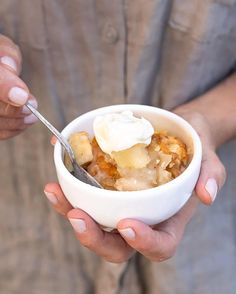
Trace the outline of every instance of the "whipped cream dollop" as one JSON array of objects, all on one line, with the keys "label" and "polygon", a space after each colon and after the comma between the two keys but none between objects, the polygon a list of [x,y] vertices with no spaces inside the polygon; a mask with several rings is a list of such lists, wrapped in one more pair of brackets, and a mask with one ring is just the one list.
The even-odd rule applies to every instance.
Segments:
[{"label": "whipped cream dollop", "polygon": [[112,113],[101,116],[97,116],[94,121],[93,126],[95,136],[96,140],[102,151],[110,155],[115,151],[116,152],[128,149],[137,144],[142,144],[149,145],[151,142],[151,138],[154,133],[154,129],[150,122],[144,118],[135,117],[131,111],[126,111],[119,113]]}]

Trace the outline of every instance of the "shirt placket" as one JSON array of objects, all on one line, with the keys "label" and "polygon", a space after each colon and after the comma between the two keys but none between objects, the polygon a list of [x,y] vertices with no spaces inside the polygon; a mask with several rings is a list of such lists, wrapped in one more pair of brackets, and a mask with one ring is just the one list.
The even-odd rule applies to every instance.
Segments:
[{"label": "shirt placket", "polygon": [[126,48],[127,46],[125,10],[124,7],[124,0],[110,2],[106,1],[99,1],[98,11],[99,17],[99,21],[101,41],[101,48],[100,53],[101,61],[101,77],[99,77],[101,82],[101,96],[104,97],[104,103],[108,104],[126,103],[126,70],[127,52]]}]

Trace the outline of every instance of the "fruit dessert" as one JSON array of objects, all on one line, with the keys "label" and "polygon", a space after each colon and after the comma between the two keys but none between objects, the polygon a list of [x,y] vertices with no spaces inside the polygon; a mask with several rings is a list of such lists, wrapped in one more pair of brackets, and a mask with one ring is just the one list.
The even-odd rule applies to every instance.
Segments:
[{"label": "fruit dessert", "polygon": [[[89,134],[83,131],[72,134],[69,138],[69,142],[75,154],[77,162],[82,166],[106,189],[124,191],[134,191],[147,189],[159,186],[170,181],[178,176],[185,170],[189,163],[190,155],[186,145],[178,138],[168,133],[164,130],[159,131],[155,130],[150,122],[142,117],[135,117],[131,111],[125,111],[121,113],[113,113],[96,117],[93,124],[94,137],[90,137]],[[70,172],[74,171],[66,153],[65,155],[65,165]]]}]

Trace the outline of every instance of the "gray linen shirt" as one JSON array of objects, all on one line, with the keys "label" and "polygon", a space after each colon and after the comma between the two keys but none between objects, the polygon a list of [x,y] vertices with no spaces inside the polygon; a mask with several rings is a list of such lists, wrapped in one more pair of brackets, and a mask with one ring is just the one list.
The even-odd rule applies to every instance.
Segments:
[{"label": "gray linen shirt", "polygon": [[[226,77],[235,68],[236,56],[236,0],[118,0],[114,1],[102,0],[0,0],[0,32],[14,40],[20,46],[23,56],[23,78],[39,102],[39,109],[60,129],[81,113],[105,105],[121,103],[135,103],[148,104],[170,109],[200,95]],[[220,153],[228,172],[228,180],[221,194],[211,208],[201,207],[188,227],[184,238],[174,258],[162,263],[152,263],[137,254],[127,263],[118,265],[105,262],[79,244],[67,222],[53,211],[43,195],[43,188],[45,183],[56,179],[52,156],[53,150],[49,143],[50,134],[42,125],[38,124],[14,139],[0,142],[1,191],[0,210],[0,292],[6,294],[18,293],[51,294],[97,293],[160,294],[236,293],[236,219],[235,180],[236,170],[235,141],[225,145]]]}]

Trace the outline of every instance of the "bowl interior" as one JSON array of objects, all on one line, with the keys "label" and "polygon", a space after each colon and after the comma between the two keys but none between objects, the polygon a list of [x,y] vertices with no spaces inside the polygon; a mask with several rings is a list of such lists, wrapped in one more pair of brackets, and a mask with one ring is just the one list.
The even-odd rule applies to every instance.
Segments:
[{"label": "bowl interior", "polygon": [[101,115],[108,113],[115,112],[119,112],[127,110],[131,110],[135,116],[139,117],[143,117],[150,121],[156,131],[167,131],[171,135],[177,136],[179,138],[194,152],[194,148],[193,135],[189,127],[188,123],[181,118],[176,115],[165,110],[147,106],[143,106],[139,109],[137,109],[137,106],[123,105],[125,106],[119,105],[121,106],[113,107],[113,106],[101,108],[87,113],[79,117],[70,123],[63,131],[63,135],[67,138],[73,133],[80,131],[85,131],[92,137],[94,136],[93,127],[93,122],[96,116]]},{"label": "bowl interior", "polygon": [[[67,125],[61,133],[67,138],[73,133],[80,131],[86,131],[92,137],[94,136],[93,127],[93,122],[96,116],[101,115],[128,110],[132,111],[136,116],[145,118],[151,122],[155,130],[160,131],[165,130],[171,135],[177,136],[179,138],[185,143],[190,151],[191,156],[189,164],[185,171],[179,176],[173,180],[163,185],[157,187],[152,189],[160,188],[164,188],[163,186],[169,185],[173,185],[177,180],[177,182],[181,181],[181,178],[184,178],[188,170],[191,169],[191,166],[195,166],[201,159],[201,143],[199,138],[197,134],[190,124],[180,117],[168,111],[159,108],[148,106],[130,104],[132,105],[116,105],[100,108],[86,113],[80,116]],[[57,165],[63,170],[67,177],[71,177],[78,181],[69,173],[64,164],[63,160],[64,156],[63,151],[60,144],[58,142],[55,147],[55,155],[54,159],[57,161]],[[119,191],[109,191],[113,193]],[[139,191],[135,191],[136,193]]]}]

